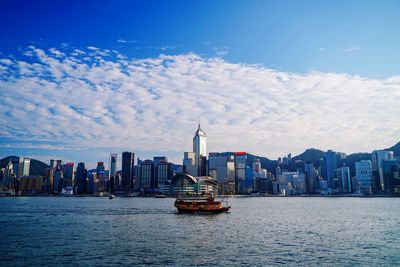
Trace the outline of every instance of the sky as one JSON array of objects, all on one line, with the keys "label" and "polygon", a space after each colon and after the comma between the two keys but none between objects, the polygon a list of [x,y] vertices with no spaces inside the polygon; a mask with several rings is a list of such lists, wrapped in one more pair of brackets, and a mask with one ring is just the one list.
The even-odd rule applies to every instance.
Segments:
[{"label": "sky", "polygon": [[46,162],[54,158],[77,163],[81,161],[93,168],[98,160],[108,162],[109,153],[132,151],[142,159],[165,155],[173,162],[182,163],[183,152],[192,150],[192,138],[199,120],[207,135],[208,151],[244,151],[273,159],[290,153],[299,154],[308,148],[331,149],[347,153],[366,152],[391,146],[400,141],[400,67],[400,1],[123,1],[14,1],[2,0],[0,6],[0,157],[11,155],[31,157]]}]

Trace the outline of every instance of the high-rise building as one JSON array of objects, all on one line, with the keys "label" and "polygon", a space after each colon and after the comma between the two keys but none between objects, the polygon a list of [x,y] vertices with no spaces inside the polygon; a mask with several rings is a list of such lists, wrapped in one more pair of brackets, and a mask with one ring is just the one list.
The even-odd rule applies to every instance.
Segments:
[{"label": "high-rise building", "polygon": [[19,158],[18,169],[18,177],[29,176],[30,166],[30,159],[28,158],[21,157]]},{"label": "high-rise building", "polygon": [[[15,168],[13,163],[12,162],[11,157],[10,160],[6,167],[1,169],[2,175],[2,183],[0,186],[2,190],[0,191],[5,191],[11,193],[11,194],[15,194],[17,190],[16,189],[16,176],[14,172]],[[15,163],[16,164],[19,162]]]},{"label": "high-rise building", "polygon": [[74,176],[73,178],[74,170],[73,172],[74,164],[75,163],[67,163],[63,165],[62,166],[63,176],[67,187],[68,186],[73,186]]},{"label": "high-rise building", "polygon": [[337,176],[339,183],[340,192],[343,193],[350,193],[352,192],[351,185],[350,168],[346,166],[342,166],[342,167],[337,169]]},{"label": "high-rise building", "polygon": [[52,189],[52,193],[59,194],[57,193],[61,193],[62,189],[65,188],[63,173],[62,168],[62,160],[50,160],[50,172],[52,183],[53,188]]},{"label": "high-rise building", "polygon": [[229,156],[223,155],[219,153],[209,153],[208,166],[208,175],[221,184],[221,192],[224,194],[233,194],[235,191],[235,163],[234,156]]},{"label": "high-rise building", "polygon": [[79,163],[78,163],[76,171],[76,178],[75,176],[76,182],[75,180],[76,192],[78,194],[82,194],[86,193],[86,184],[87,172],[85,168],[85,164],[81,162]]},{"label": "high-rise building", "polygon": [[140,187],[142,191],[152,192],[155,187],[155,166],[153,161],[149,160],[143,160],[141,164],[140,170],[141,174],[140,175]]},{"label": "high-rise building", "polygon": [[97,183],[97,174],[96,169],[92,169],[87,171],[87,178],[86,189],[86,193],[91,194],[93,194],[95,191],[95,180]]},{"label": "high-rise building", "polygon": [[263,169],[261,163],[259,159],[255,159],[253,163],[253,191],[256,192],[262,192],[262,185],[267,183],[269,181],[264,181],[267,179],[268,175],[268,173],[266,169]]},{"label": "high-rise building", "polygon": [[335,188],[335,176],[337,167],[336,152],[332,151],[333,150],[328,150],[325,154],[324,162],[325,168],[324,168],[326,172],[324,178],[327,180],[328,188],[329,189],[333,191]]},{"label": "high-rise building", "polygon": [[117,175],[117,154],[111,154],[110,156],[110,160],[109,177],[109,183],[110,187],[109,189],[113,192],[115,188],[119,188],[119,184],[117,184],[116,173]]},{"label": "high-rise building", "polygon": [[122,183],[122,187],[123,191],[131,191],[134,187],[133,181],[134,161],[134,153],[130,152],[123,152],[122,155],[122,171],[121,175]]},{"label": "high-rise building", "polygon": [[296,172],[283,172],[277,176],[277,181],[279,188],[280,193],[286,195],[304,194],[306,191],[306,176],[304,173]]},{"label": "high-rise building", "polygon": [[306,192],[310,194],[315,193],[316,186],[315,183],[316,183],[315,170],[312,162],[306,162],[304,165],[304,170],[306,177]]},{"label": "high-rise building", "polygon": [[111,154],[110,157],[110,169],[109,176],[110,180],[111,178],[115,178],[115,177],[117,170],[117,154]]},{"label": "high-rise building", "polygon": [[247,157],[247,153],[245,152],[237,152],[234,154],[235,162],[235,193],[239,194],[240,193],[247,193],[248,189],[246,187],[246,175]]},{"label": "high-rise building", "polygon": [[389,159],[385,160],[382,160],[381,165],[383,176],[385,192],[390,195],[400,195],[400,174],[399,176],[400,163],[398,160],[394,159]]},{"label": "high-rise building", "polygon": [[183,172],[192,176],[197,176],[196,158],[196,154],[192,152],[184,152],[183,167]]},{"label": "high-rise building", "polygon": [[203,162],[202,158],[207,156],[206,145],[206,134],[201,128],[199,122],[198,127],[198,128],[195,133],[193,139],[193,151],[195,154],[195,163],[197,172],[195,176],[201,176],[202,174],[202,169],[204,170],[202,163]]},{"label": "high-rise building", "polygon": [[374,187],[374,191],[379,192],[381,191],[388,192],[387,188],[385,188],[384,178],[383,173],[382,166],[382,162],[383,160],[387,160],[394,159],[394,155],[393,151],[388,151],[380,150],[378,151],[374,151],[371,156],[372,164],[372,170],[375,177]]},{"label": "high-rise building", "polygon": [[170,183],[171,183],[174,172],[172,168],[172,164],[167,161],[167,158],[164,157],[164,160],[159,160],[160,157],[154,157],[153,160],[154,160],[155,174],[155,189],[160,192],[168,191]]},{"label": "high-rise building", "polygon": [[98,192],[105,192],[107,189],[107,177],[104,165],[104,162],[98,162],[97,164],[96,173],[97,183],[95,183],[94,188],[95,191]]},{"label": "high-rise building", "polygon": [[358,183],[358,193],[362,195],[372,194],[373,181],[372,170],[372,164],[370,160],[362,160],[359,162],[355,162],[356,175]]}]

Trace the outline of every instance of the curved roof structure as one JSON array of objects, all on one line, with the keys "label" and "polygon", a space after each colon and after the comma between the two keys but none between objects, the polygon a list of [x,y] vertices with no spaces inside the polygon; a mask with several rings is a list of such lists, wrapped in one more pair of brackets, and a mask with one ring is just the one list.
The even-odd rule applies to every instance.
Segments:
[{"label": "curved roof structure", "polygon": [[194,177],[188,174],[182,173],[177,173],[172,179],[172,184],[176,184],[177,180],[180,179],[184,179],[190,183],[191,184],[209,184],[218,187],[219,185],[219,183],[213,179],[214,178],[208,176]]}]

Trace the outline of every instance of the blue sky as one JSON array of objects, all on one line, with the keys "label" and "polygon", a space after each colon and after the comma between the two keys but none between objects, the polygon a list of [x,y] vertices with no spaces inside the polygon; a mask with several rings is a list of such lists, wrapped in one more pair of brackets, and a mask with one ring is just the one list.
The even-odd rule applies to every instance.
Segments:
[{"label": "blue sky", "polygon": [[[109,152],[129,150],[135,151],[142,157],[165,154],[179,164],[182,152],[191,148],[191,140],[198,118],[202,118],[205,130],[209,132],[209,150],[243,150],[273,158],[290,152],[299,153],[307,147],[332,148],[346,152],[365,151],[389,146],[398,141],[399,127],[394,115],[398,114],[400,45],[400,1],[395,1],[1,1],[0,6],[0,57],[2,60],[0,113],[9,126],[0,126],[0,157],[12,154],[36,156],[46,161],[51,158],[59,157],[65,160],[90,162],[105,161]],[[102,131],[100,126],[130,131],[131,135]],[[61,125],[67,125],[72,129],[97,129],[94,134],[76,130],[69,133]],[[312,90],[314,102],[310,103],[303,95]],[[70,100],[71,105],[63,106],[68,94],[77,97]],[[46,118],[37,125],[33,121],[37,114]],[[23,95],[38,96],[32,105]],[[226,129],[234,135],[231,139],[221,136]],[[192,109],[178,108],[179,103],[196,106]],[[102,73],[112,78],[106,80],[93,73]],[[90,117],[99,110],[109,110],[96,117]],[[139,103],[132,100],[131,95],[141,99]],[[46,131],[38,132],[34,127],[42,127]],[[146,64],[151,67],[142,69],[139,64]],[[163,133],[175,136],[164,139]],[[237,120],[238,116],[245,116],[246,120]],[[82,95],[86,98],[74,104]],[[236,115],[235,108],[244,112]],[[194,70],[184,75],[183,70]],[[307,127],[298,123],[304,120]],[[141,115],[147,122],[140,122]],[[90,86],[98,89],[91,92]],[[60,122],[54,123],[58,115]],[[382,117],[389,118],[381,123]],[[46,111],[40,110],[46,104]],[[132,137],[131,143],[125,141]]]}]

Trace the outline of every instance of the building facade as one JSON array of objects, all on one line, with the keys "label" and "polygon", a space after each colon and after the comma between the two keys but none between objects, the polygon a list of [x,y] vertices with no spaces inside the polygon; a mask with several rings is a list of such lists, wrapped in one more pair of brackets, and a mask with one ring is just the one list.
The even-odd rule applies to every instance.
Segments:
[{"label": "building facade", "polygon": [[134,187],[134,164],[135,160],[134,157],[134,153],[130,152],[123,152],[122,155],[122,163],[121,178],[122,190],[126,192],[131,191]]},{"label": "building facade", "polygon": [[361,195],[367,195],[372,193],[373,185],[372,164],[370,160],[363,160],[355,163],[356,175],[358,183],[358,193]]}]

